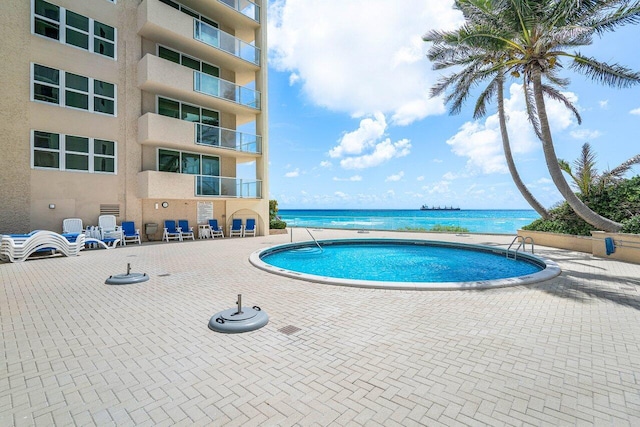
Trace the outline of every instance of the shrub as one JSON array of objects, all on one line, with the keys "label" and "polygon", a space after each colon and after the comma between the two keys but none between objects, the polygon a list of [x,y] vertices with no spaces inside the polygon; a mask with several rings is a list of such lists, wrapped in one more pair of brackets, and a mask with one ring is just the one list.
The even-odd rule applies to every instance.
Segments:
[{"label": "shrub", "polygon": [[270,229],[285,229],[287,225],[287,223],[281,220],[277,219],[270,221]]},{"label": "shrub", "polygon": [[623,226],[621,230],[621,232],[626,233],[636,234],[640,234],[640,214],[632,217],[628,219],[623,222]]},{"label": "shrub", "polygon": [[449,226],[437,224],[432,227],[431,227],[430,231],[435,232],[451,232],[462,233],[470,231],[467,228],[458,226]]},{"label": "shrub", "polygon": [[[585,204],[602,216],[623,224],[622,232],[633,233],[640,233],[640,184],[640,175],[632,178],[623,180],[615,185],[610,185],[600,189],[586,198],[578,194]],[[522,228],[526,230],[590,236],[595,228],[577,216],[568,203],[564,202],[550,210],[551,220],[539,219]]]}]

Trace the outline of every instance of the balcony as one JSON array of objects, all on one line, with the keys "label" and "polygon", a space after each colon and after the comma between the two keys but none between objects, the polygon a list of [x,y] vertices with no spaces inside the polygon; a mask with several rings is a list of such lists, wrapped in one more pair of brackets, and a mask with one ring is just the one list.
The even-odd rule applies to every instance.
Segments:
[{"label": "balcony", "polygon": [[234,83],[197,71],[193,71],[194,77],[194,91],[215,97],[220,98],[245,106],[259,110],[260,108],[260,92],[249,88],[237,85]]},{"label": "balcony", "polygon": [[254,3],[250,1],[246,0],[219,0],[219,2],[224,4],[232,8],[242,14],[248,17],[257,22],[261,21],[260,20],[260,7]]},{"label": "balcony", "polygon": [[236,115],[236,122],[238,126],[255,120],[259,109],[260,93],[251,89],[239,86],[231,82],[204,74],[203,78],[200,72],[195,72],[191,69],[147,53],[138,63],[138,86],[141,90],[208,108]]},{"label": "balcony", "polygon": [[[218,40],[218,45],[205,43],[195,38],[195,26],[199,21],[157,0],[144,0],[137,8],[137,31],[138,35],[186,54],[217,65],[222,69],[233,71],[236,75],[236,81],[247,81],[255,79],[255,72],[259,70],[258,61],[251,59],[253,55],[260,54],[251,51],[258,49],[251,44],[255,39],[255,28],[247,28],[243,30],[236,29],[235,36],[225,33],[225,37],[221,36]],[[211,2],[206,5],[216,5],[210,12],[218,14],[220,10],[229,14],[240,16],[248,21],[253,22],[234,11],[221,2]],[[204,28],[205,34],[200,31],[203,38],[213,37]],[[251,48],[235,47],[236,43],[243,46],[251,46]],[[221,21],[227,23],[223,16]]]},{"label": "balcony", "polygon": [[200,145],[198,152],[226,157],[234,157],[239,163],[253,161],[261,154],[261,137],[228,129],[181,120],[153,113],[147,113],[138,119],[138,142],[143,145],[159,146],[187,151],[193,151]]},{"label": "balcony", "polygon": [[163,199],[199,199],[203,197],[255,199],[261,199],[262,181],[253,179],[247,180],[238,178],[196,175],[154,171],[143,171],[138,174],[138,194],[140,198]]},{"label": "balcony", "polygon": [[262,198],[261,193],[262,181],[253,179],[248,180],[244,179],[224,177],[200,175],[195,175],[196,196],[213,197],[240,198],[249,198],[258,199]]},{"label": "balcony", "polygon": [[196,144],[204,145],[212,147],[218,147],[232,150],[243,153],[256,154],[261,154],[261,136],[244,133],[229,129],[197,123],[195,123]]},{"label": "balcony", "polygon": [[260,66],[260,49],[206,23],[194,19],[194,38],[210,46],[224,51],[239,58],[256,65]]}]

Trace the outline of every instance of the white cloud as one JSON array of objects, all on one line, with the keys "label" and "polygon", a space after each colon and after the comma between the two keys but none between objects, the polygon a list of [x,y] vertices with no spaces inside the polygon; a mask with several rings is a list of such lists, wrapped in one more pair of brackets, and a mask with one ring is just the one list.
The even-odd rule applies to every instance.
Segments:
[{"label": "white cloud", "polygon": [[420,39],[429,29],[454,29],[462,22],[462,15],[452,8],[453,0],[433,2],[398,2],[392,4],[387,0],[278,0],[269,5],[269,29],[270,63],[278,70],[295,74],[294,80],[302,84],[302,91],[317,105],[354,115],[370,115],[377,111],[389,114],[394,124],[404,125],[433,114],[442,114],[445,110],[441,99],[430,99],[429,90],[439,77],[425,56],[429,46]]},{"label": "white cloud", "polygon": [[448,192],[450,187],[450,182],[446,180],[441,180],[441,181],[428,185],[423,186],[422,189],[426,191],[430,194],[443,194]]},{"label": "white cloud", "polygon": [[415,179],[418,181],[424,181],[425,177],[424,176],[420,176]]},{"label": "white cloud", "polygon": [[441,159],[434,158],[432,161],[435,163],[443,163],[443,160]]},{"label": "white cloud", "polygon": [[[500,133],[498,113],[488,117],[483,121],[467,122],[461,126],[457,134],[446,141],[452,148],[453,153],[462,157],[468,157],[467,168],[470,172],[487,174],[508,172],[502,148],[502,138]],[[521,85],[511,84],[509,92],[509,98],[505,98],[505,111],[508,119],[507,126],[512,154],[514,155],[530,153],[539,148],[540,144],[527,117],[525,104]],[[551,128],[559,132],[575,125],[575,119],[571,112],[558,102],[554,101],[547,101],[546,106]],[[568,92],[563,94],[575,105],[577,101],[575,94]]]},{"label": "white cloud", "polygon": [[287,172],[285,175],[286,178],[291,178],[298,177],[300,174],[299,168],[297,168],[293,171]]},{"label": "white cloud", "polygon": [[632,110],[631,109],[630,114],[636,115],[640,115],[640,108],[637,108]]},{"label": "white cloud", "polygon": [[335,177],[334,176],[333,181],[341,181],[358,182],[362,181],[362,176],[358,175],[355,175],[348,178],[341,178]]},{"label": "white cloud", "polygon": [[345,157],[340,162],[341,167],[345,169],[363,169],[377,166],[386,162],[393,158],[406,156],[410,153],[411,145],[409,139],[402,139],[396,142],[392,142],[389,137],[381,141],[380,140],[385,134],[387,124],[383,113],[375,113],[374,118],[365,118],[360,121],[359,128],[354,131],[345,133],[339,141],[339,145],[332,148],[328,153],[330,157],[335,158]]},{"label": "white cloud", "polygon": [[292,86],[299,81],[300,81],[300,76],[296,73],[291,73],[289,77],[289,85]]},{"label": "white cloud", "polygon": [[381,113],[375,113],[374,118],[366,118],[361,120],[359,128],[352,132],[345,133],[339,141],[339,145],[329,151],[330,158],[338,158],[347,155],[361,154],[363,150],[374,145],[376,141],[384,135],[387,125],[384,115]]},{"label": "white cloud", "polygon": [[320,167],[326,168],[330,168],[332,165],[332,163],[328,161],[321,161],[320,163]]},{"label": "white cloud", "polygon": [[345,169],[362,169],[380,165],[393,158],[402,157],[407,156],[410,152],[411,145],[408,139],[403,139],[394,143],[388,138],[376,145],[374,150],[372,153],[357,157],[352,157],[346,158],[340,161],[340,165]]},{"label": "white cloud", "polygon": [[599,105],[601,109],[607,110],[609,107],[608,102],[610,101],[606,100],[602,100],[604,101],[599,101]]},{"label": "white cloud", "polygon": [[582,140],[590,140],[595,139],[601,136],[602,135],[600,131],[595,130],[583,129],[578,129],[580,130],[575,130],[570,132],[571,137],[575,139]]},{"label": "white cloud", "polygon": [[404,172],[402,171],[399,172],[399,173],[388,176],[385,180],[385,182],[396,182],[401,180],[404,176]]}]

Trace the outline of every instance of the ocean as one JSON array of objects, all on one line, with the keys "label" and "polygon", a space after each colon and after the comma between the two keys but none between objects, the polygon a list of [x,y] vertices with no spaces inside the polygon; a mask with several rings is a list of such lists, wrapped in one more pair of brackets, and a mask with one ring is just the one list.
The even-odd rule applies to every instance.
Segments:
[{"label": "ocean", "polygon": [[431,211],[409,210],[302,210],[280,209],[278,214],[283,221],[287,222],[287,227],[349,229],[366,230],[429,230],[437,226],[448,226],[461,227],[472,233],[507,234],[514,234],[523,226],[541,217],[533,210],[435,210]]}]

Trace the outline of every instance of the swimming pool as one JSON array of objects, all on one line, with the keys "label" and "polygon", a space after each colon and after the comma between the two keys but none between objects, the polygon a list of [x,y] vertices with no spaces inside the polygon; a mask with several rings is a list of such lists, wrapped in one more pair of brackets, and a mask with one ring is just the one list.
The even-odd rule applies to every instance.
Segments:
[{"label": "swimming pool", "polygon": [[560,269],[554,262],[518,251],[517,260],[507,258],[504,249],[489,246],[422,240],[398,239],[341,239],[319,241],[318,245],[314,242],[291,243],[257,251],[250,256],[250,261],[253,265],[266,271],[290,277],[328,284],[364,287],[398,289],[477,289],[521,285],[547,280],[560,274]]}]

